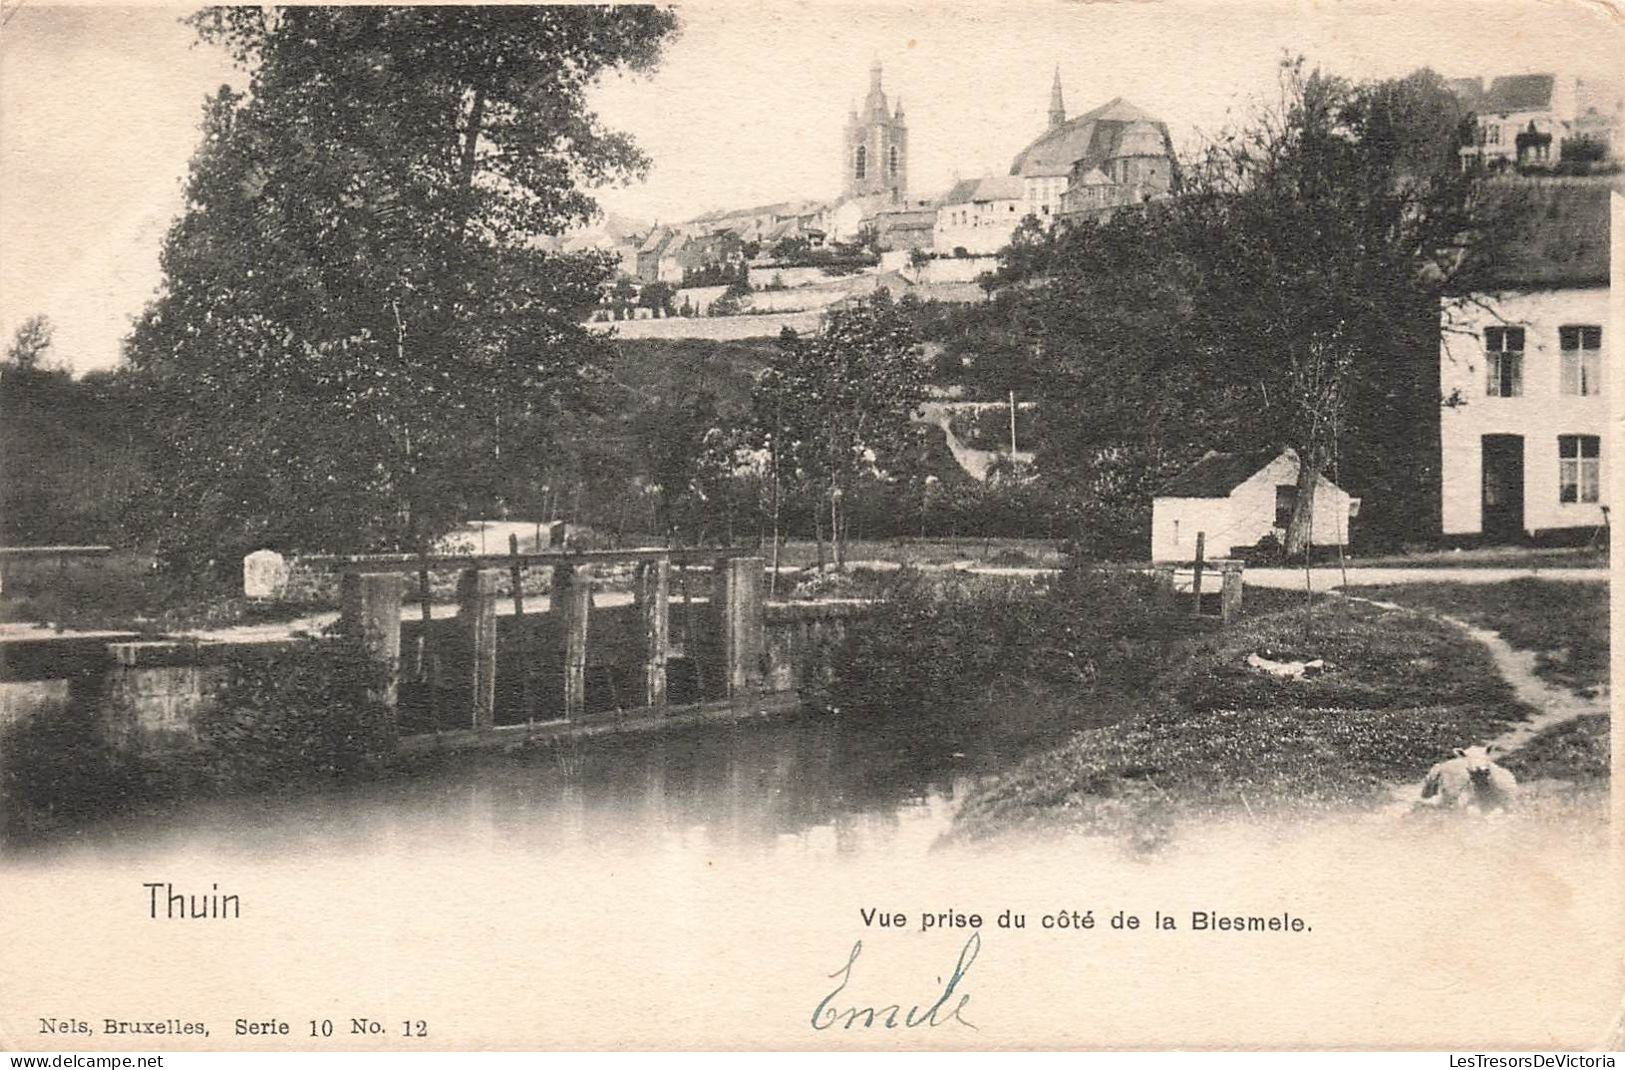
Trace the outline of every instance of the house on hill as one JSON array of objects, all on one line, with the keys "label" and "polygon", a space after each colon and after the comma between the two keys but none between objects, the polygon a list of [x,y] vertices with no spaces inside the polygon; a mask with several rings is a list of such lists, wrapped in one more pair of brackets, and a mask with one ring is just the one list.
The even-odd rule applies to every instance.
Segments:
[{"label": "house on hill", "polygon": [[[1153,498],[1152,561],[1186,562],[1194,558],[1198,533],[1204,534],[1204,554],[1211,558],[1228,556],[1254,546],[1271,533],[1282,540],[1297,504],[1298,456],[1292,449],[1233,453],[1209,452],[1199,462],[1164,484]],[[1348,545],[1351,496],[1322,475],[1316,485],[1310,542],[1315,546]]]},{"label": "house on hill", "polygon": [[1575,79],[1544,72],[1495,77],[1486,88],[1480,78],[1454,78],[1447,84],[1466,110],[1473,114],[1473,130],[1458,151],[1463,170],[1499,170],[1517,164],[1546,164],[1558,159],[1562,139],[1569,135],[1575,115]]},{"label": "house on hill", "polygon": [[652,228],[637,250],[634,269],[637,278],[644,282],[658,281],[660,277],[659,270],[660,261],[676,236],[670,227],[657,226]]},{"label": "house on hill", "polygon": [[1009,244],[1012,235],[1028,212],[1022,180],[1015,176],[990,176],[958,181],[939,201],[935,217],[933,242],[936,250],[947,253],[961,248],[972,255],[996,253]]},{"label": "house on hill", "polygon": [[1498,243],[1484,289],[1440,338],[1440,385],[1446,401],[1440,425],[1442,531],[1447,538],[1515,542],[1530,538],[1586,537],[1606,522],[1610,468],[1616,443],[1609,411],[1610,340],[1620,338],[1622,312],[1611,286],[1612,273],[1625,269],[1625,245],[1619,238],[1625,222],[1625,189],[1617,177],[1604,180],[1579,178],[1512,182],[1491,189],[1515,200],[1513,231]]}]

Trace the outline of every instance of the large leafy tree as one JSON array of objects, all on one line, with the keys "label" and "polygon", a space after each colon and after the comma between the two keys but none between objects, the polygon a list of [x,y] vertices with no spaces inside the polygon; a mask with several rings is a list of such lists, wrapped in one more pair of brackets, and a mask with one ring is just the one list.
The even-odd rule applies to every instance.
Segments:
[{"label": "large leafy tree", "polygon": [[1461,175],[1454,156],[1460,116],[1454,97],[1431,71],[1385,82],[1353,83],[1306,70],[1300,60],[1283,64],[1280,96],[1185,165],[1179,197],[1064,231],[1051,243],[1008,258],[1000,281],[1017,293],[1037,337],[1034,357],[1046,393],[1041,463],[1081,504],[1084,535],[1102,553],[1142,553],[1155,484],[1210,449],[1295,448],[1305,462],[1287,549],[1297,551],[1309,540],[1315,474],[1330,472],[1377,506],[1374,521],[1397,532],[1425,530],[1430,515],[1439,402],[1437,371],[1440,313],[1474,286],[1467,268],[1485,258],[1462,255],[1493,233],[1470,178]]},{"label": "large leafy tree", "polygon": [[336,550],[419,549],[486,500],[505,472],[539,455],[551,413],[591,378],[603,350],[577,324],[609,270],[599,257],[547,254],[536,239],[590,218],[596,208],[585,187],[639,176],[648,162],[627,138],[604,128],[585,102],[590,85],[612,68],[650,68],[676,24],[671,13],[646,7],[211,7],[190,19],[203,41],[225,47],[252,75],[246,94],[222,88],[208,103],[187,189],[187,208],[164,242],[164,286],[129,340],[128,358],[162,397],[159,507],[147,517],[170,557],[227,559],[254,545]]},{"label": "large leafy tree", "polygon": [[882,289],[869,297],[832,312],[819,334],[801,336],[787,329],[780,338],[781,357],[759,386],[756,397],[757,422],[770,451],[770,468],[776,483],[795,479],[818,487],[826,510],[835,566],[844,566],[848,518],[842,504],[864,472],[881,470],[898,458],[912,440],[910,420],[925,398],[926,369],[918,354],[918,341],[909,315]]}]

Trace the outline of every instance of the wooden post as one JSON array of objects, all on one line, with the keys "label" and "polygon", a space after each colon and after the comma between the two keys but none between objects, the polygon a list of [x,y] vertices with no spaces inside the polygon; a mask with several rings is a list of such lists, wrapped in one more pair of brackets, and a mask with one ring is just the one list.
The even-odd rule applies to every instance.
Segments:
[{"label": "wooden post", "polygon": [[563,649],[564,715],[566,719],[575,719],[584,714],[586,702],[586,673],[591,595],[592,565],[559,564],[554,569],[552,584],[552,610],[558,617]]},{"label": "wooden post", "polygon": [[1240,616],[1242,606],[1243,574],[1243,561],[1227,560],[1222,567],[1222,620],[1227,623]]},{"label": "wooden post", "polygon": [[402,577],[393,573],[372,574],[346,573],[342,576],[340,593],[341,617],[346,633],[358,638],[379,674],[377,685],[369,690],[368,698],[385,706],[388,731],[392,736],[396,728],[396,712],[400,672]]},{"label": "wooden post", "polygon": [[519,555],[518,537],[516,533],[510,533],[509,542],[511,560],[510,575],[515,616],[514,633],[514,648],[521,678],[521,698],[522,712],[527,721],[532,719],[535,708],[533,697],[532,681],[535,667],[533,660],[528,656],[530,645],[528,641],[529,630],[525,617],[523,594],[523,570]]},{"label": "wooden post", "polygon": [[1193,571],[1193,603],[1192,616],[1201,616],[1201,600],[1204,563],[1204,554],[1205,532],[1198,532],[1196,540],[1195,556]]},{"label": "wooden post", "polygon": [[494,711],[497,643],[496,600],[501,571],[496,569],[466,569],[461,572],[458,585],[459,625],[469,662],[472,714],[472,727],[477,728],[494,727]]},{"label": "wooden post", "polygon": [[426,557],[421,560],[418,574],[420,590],[421,631],[418,642],[418,679],[426,684],[428,696],[427,707],[431,724],[437,733],[442,726],[439,718],[440,702],[439,688],[440,680],[438,652],[433,641],[431,579]]},{"label": "wooden post", "polygon": [[760,687],[762,680],[762,659],[765,648],[765,604],[763,598],[765,563],[761,557],[718,558],[714,566],[713,604],[722,633],[724,680],[726,695],[731,698],[748,694]]},{"label": "wooden post", "polygon": [[637,568],[636,596],[644,640],[644,704],[653,707],[665,706],[667,698],[667,664],[670,631],[669,610],[670,557],[663,556],[657,559],[640,563]]}]

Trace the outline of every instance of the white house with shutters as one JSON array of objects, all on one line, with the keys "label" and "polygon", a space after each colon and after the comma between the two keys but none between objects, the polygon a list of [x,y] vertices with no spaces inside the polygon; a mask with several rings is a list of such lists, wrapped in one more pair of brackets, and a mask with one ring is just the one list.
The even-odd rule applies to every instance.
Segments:
[{"label": "white house with shutters", "polygon": [[1616,443],[1614,393],[1617,377],[1609,359],[1622,330],[1621,294],[1611,287],[1611,276],[1622,269],[1620,235],[1624,202],[1617,179],[1603,180],[1547,180],[1518,187],[1519,196],[1529,198],[1528,216],[1497,265],[1494,292],[1483,293],[1466,317],[1457,316],[1441,336],[1441,520],[1444,535],[1501,542],[1586,535],[1603,524]]}]

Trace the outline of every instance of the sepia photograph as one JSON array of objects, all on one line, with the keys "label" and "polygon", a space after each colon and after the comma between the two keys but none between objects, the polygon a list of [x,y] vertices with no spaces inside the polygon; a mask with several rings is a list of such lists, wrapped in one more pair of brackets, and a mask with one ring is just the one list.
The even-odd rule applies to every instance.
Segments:
[{"label": "sepia photograph", "polygon": [[1611,715],[1611,503],[1624,376],[1611,370],[1625,309],[1625,8],[1576,0],[1010,2],[125,6],[4,1],[0,19],[0,1049],[44,1053],[522,1051],[554,1049],[1531,1051],[1607,1067],[1625,1046],[1625,833],[1609,770],[1625,753]]}]

